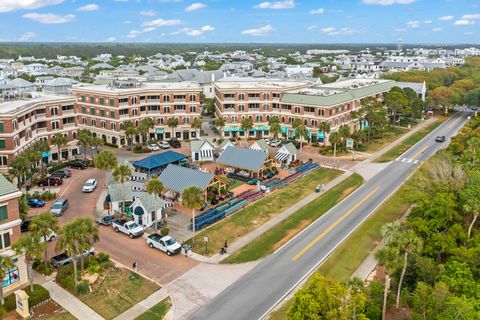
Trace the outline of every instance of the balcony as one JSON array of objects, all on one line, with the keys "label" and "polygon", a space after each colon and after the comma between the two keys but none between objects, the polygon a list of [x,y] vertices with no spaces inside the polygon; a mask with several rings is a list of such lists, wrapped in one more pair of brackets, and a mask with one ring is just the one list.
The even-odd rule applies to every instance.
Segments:
[{"label": "balcony", "polygon": [[38,113],[40,114],[36,114],[35,118],[38,119],[46,119],[46,114],[44,113]]},{"label": "balcony", "polygon": [[313,116],[315,116],[315,112],[304,112],[304,115]]},{"label": "balcony", "polygon": [[67,110],[63,110],[62,113],[64,115],[71,115],[75,114],[75,110],[73,109],[69,109]]},{"label": "balcony", "polygon": [[280,113],[287,113],[291,114],[292,113],[291,110],[285,109],[280,109]]},{"label": "balcony", "polygon": [[127,107],[128,106],[128,102],[123,102],[118,104],[120,105],[118,106],[123,107]]},{"label": "balcony", "polygon": [[65,123],[64,126],[64,128],[71,128],[75,127],[75,123]]},{"label": "balcony", "polygon": [[148,99],[148,103],[159,103],[162,101],[159,99]]},{"label": "balcony", "polygon": [[122,119],[126,119],[130,117],[129,114],[122,114],[118,116],[120,117],[118,118]]},{"label": "balcony", "polygon": [[46,127],[40,127],[42,128],[37,128],[36,132],[39,133],[43,133],[48,132],[48,128]]},{"label": "balcony", "polygon": [[186,113],[186,110],[174,110],[174,113],[177,114],[182,114]]}]

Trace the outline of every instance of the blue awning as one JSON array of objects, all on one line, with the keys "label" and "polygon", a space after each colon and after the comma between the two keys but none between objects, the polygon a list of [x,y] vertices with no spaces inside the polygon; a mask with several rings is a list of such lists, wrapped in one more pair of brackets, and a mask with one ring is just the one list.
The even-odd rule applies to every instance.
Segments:
[{"label": "blue awning", "polygon": [[132,165],[137,168],[140,168],[146,170],[151,170],[163,167],[171,163],[174,163],[187,158],[187,156],[173,151],[168,151],[153,155],[138,161],[133,162]]}]

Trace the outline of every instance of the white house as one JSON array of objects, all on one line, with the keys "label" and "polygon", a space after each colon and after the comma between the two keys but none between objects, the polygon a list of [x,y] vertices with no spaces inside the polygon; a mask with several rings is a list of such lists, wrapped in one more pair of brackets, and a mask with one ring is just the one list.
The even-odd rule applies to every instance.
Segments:
[{"label": "white house", "polygon": [[214,161],[214,156],[215,148],[213,144],[206,140],[194,140],[192,141],[191,142],[191,148],[192,156],[191,154],[192,161]]},{"label": "white house", "polygon": [[220,144],[219,149],[220,147],[219,154],[222,154],[225,149],[227,149],[229,147],[234,147],[235,145],[231,140],[227,139],[225,140]]},{"label": "white house", "polygon": [[164,200],[159,197],[155,197],[145,193],[143,193],[137,196],[136,196],[130,207],[134,221],[139,225],[147,227],[153,224],[154,222],[161,221],[162,217],[162,211],[173,204]]},{"label": "white house", "polygon": [[269,147],[267,143],[264,139],[260,139],[260,140],[255,141],[250,147],[249,149],[253,150],[260,151],[267,153],[268,153],[269,149]]},{"label": "white house", "polygon": [[291,143],[290,143],[283,145],[276,153],[274,157],[281,165],[289,165],[289,164],[297,159],[297,155],[298,151],[295,146]]}]

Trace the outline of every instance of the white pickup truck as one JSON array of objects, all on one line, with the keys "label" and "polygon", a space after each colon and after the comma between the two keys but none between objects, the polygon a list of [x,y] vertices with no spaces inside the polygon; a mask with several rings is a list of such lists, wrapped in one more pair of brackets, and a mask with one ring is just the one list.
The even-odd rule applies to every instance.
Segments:
[{"label": "white pickup truck", "polygon": [[147,244],[148,244],[150,248],[156,248],[163,252],[166,252],[168,256],[175,255],[173,254],[178,254],[181,250],[181,245],[172,237],[167,235],[162,237],[161,235],[157,234],[153,233],[155,234],[148,235],[147,238]]},{"label": "white pickup truck", "polygon": [[131,238],[139,237],[140,236],[144,234],[144,228],[132,221],[113,221],[112,226],[115,232],[121,232],[126,234]]}]

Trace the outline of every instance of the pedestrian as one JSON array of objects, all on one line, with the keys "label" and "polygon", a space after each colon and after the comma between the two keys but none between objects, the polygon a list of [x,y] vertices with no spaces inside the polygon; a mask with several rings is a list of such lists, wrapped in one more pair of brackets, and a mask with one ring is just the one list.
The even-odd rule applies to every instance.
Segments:
[{"label": "pedestrian", "polygon": [[228,247],[228,243],[226,239],[224,242],[224,248],[227,249]]},{"label": "pedestrian", "polygon": [[188,255],[189,248],[188,244],[185,243],[183,247],[185,255],[186,258]]}]

